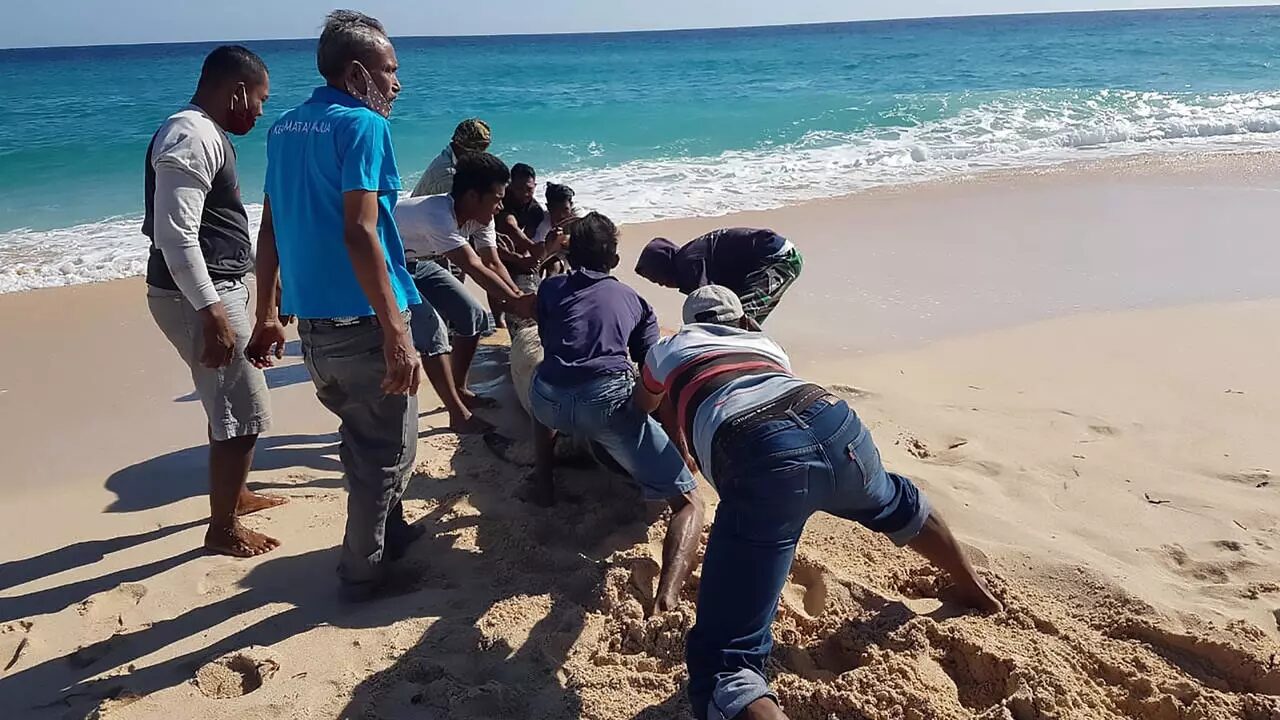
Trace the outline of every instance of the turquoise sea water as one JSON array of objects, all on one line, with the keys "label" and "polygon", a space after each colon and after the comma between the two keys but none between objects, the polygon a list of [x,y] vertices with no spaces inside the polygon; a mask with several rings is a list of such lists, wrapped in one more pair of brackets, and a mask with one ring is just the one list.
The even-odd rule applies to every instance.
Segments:
[{"label": "turquoise sea water", "polygon": [[[494,126],[496,153],[575,186],[583,203],[629,221],[773,207],[885,184],[1108,155],[1199,149],[1213,151],[1280,148],[1280,7],[941,19],[772,28],[595,35],[396,39],[404,88],[392,118],[398,157],[408,186],[446,142],[458,118],[481,115]],[[0,292],[137,274],[146,253],[138,230],[144,150],[157,124],[189,97],[204,54],[217,43],[0,51],[0,102],[7,112],[0,129]],[[237,141],[246,201],[259,202],[265,132],[273,117],[303,100],[319,82],[314,67],[314,40],[248,42],[270,65],[273,98],[254,133]]]}]

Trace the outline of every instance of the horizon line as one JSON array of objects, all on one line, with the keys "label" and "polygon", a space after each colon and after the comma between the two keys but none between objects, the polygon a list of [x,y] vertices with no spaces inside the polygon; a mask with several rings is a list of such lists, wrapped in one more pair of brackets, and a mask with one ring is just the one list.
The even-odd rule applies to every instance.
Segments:
[{"label": "horizon line", "polygon": [[[1265,8],[1280,8],[1280,2],[1263,2],[1258,4],[1242,5],[1153,6],[1137,8],[1100,8],[1050,11],[1044,10],[1017,11],[994,13],[963,13],[943,15],[913,15],[833,21],[817,21],[752,25],[716,26],[697,26],[673,28],[651,28],[616,30],[582,31],[525,32],[482,34],[460,34],[390,35],[392,40],[435,39],[528,38],[675,33],[723,30],[745,30],[779,28],[793,28],[935,20],[1077,15],[1092,14],[1112,14],[1158,12],[1191,12],[1209,10],[1239,10]],[[86,44],[0,46],[0,52],[36,50],[65,50],[116,47],[138,47],[172,45],[196,45],[216,43],[291,42],[313,39],[317,36],[300,37],[219,39],[117,43],[110,42]]]}]

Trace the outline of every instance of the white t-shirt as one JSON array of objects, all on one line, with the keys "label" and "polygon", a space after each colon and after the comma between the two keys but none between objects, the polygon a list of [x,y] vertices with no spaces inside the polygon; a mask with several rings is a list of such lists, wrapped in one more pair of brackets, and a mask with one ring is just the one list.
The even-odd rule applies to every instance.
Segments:
[{"label": "white t-shirt", "polygon": [[[550,233],[552,226],[551,215],[547,213],[531,238],[529,239],[536,244],[545,244],[546,240]],[[583,210],[574,208],[574,218],[581,218],[586,214]]]},{"label": "white t-shirt", "polygon": [[469,221],[460,227],[455,216],[453,198],[447,194],[410,198],[399,201],[393,214],[406,251],[406,257],[414,261],[438,257],[471,243],[476,249],[497,248],[497,236],[494,222],[484,225],[474,221]]}]

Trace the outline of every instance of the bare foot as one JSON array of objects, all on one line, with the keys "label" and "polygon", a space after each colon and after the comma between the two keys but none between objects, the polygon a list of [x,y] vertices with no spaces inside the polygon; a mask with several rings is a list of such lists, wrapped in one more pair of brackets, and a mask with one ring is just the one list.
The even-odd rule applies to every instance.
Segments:
[{"label": "bare foot", "polygon": [[206,534],[204,547],[211,552],[237,557],[246,558],[264,554],[278,548],[280,544],[278,540],[244,527],[237,521],[228,527],[210,527]]},{"label": "bare foot", "polygon": [[465,388],[459,388],[459,396],[465,406],[470,410],[483,409],[495,409],[500,405],[497,401],[490,398],[479,396],[469,389]]},{"label": "bare foot", "polygon": [[236,512],[237,516],[243,516],[288,503],[288,497],[264,495],[245,490],[238,497]]},{"label": "bare foot", "polygon": [[488,433],[495,429],[492,424],[477,416],[473,415],[469,415],[466,419],[450,421],[449,430],[460,435],[476,435]]}]

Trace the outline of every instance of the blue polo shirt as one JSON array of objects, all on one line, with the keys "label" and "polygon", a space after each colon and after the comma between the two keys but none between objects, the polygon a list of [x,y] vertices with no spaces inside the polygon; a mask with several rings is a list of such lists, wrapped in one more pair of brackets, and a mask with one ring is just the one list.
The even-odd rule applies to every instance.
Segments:
[{"label": "blue polo shirt", "polygon": [[344,241],[343,193],[353,191],[371,191],[379,193],[378,233],[386,260],[389,279],[400,309],[422,302],[405,265],[404,247],[392,214],[402,185],[394,156],[389,122],[349,94],[328,86],[318,87],[308,101],[283,115],[268,132],[265,192],[270,202],[283,289],[283,313],[310,319],[369,316],[375,313],[356,277]]}]

